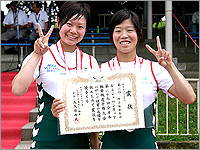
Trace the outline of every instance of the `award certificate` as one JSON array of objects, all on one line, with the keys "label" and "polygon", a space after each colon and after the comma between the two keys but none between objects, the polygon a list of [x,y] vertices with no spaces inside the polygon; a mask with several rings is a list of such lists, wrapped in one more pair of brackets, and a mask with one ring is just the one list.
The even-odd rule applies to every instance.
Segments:
[{"label": "award certificate", "polygon": [[78,77],[74,78],[67,78],[63,79],[60,86],[61,92],[61,98],[64,102],[65,106],[65,110],[59,114],[60,134],[71,134],[93,132],[105,131],[118,130],[139,128],[143,128],[144,126],[143,100],[142,97],[141,89],[137,82],[135,74],[131,73],[123,73],[110,76],[104,76],[85,78]]}]

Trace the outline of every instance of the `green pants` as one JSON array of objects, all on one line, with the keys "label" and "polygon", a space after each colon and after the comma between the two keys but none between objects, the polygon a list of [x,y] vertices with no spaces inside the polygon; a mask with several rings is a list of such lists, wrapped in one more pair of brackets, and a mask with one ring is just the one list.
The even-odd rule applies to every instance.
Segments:
[{"label": "green pants", "polygon": [[31,144],[31,149],[88,149],[90,148],[89,143],[89,138],[88,134],[70,134],[72,135],[67,135],[62,137],[60,140],[56,141],[33,141],[32,146]]},{"label": "green pants", "polygon": [[112,131],[106,132],[105,133],[102,139],[102,149],[155,149],[157,148],[156,139],[152,132],[155,129],[151,128],[144,128],[142,129],[135,129],[133,132],[129,132],[125,130],[116,131]]}]

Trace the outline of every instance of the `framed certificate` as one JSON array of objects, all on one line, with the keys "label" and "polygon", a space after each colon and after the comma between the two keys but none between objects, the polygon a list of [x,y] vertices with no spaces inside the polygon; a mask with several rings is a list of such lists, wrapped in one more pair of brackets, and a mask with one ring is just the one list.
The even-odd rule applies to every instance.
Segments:
[{"label": "framed certificate", "polygon": [[110,76],[103,77],[105,76],[85,78],[78,77],[74,78],[66,78],[62,80],[61,85],[61,98],[64,102],[65,106],[65,110],[59,114],[60,134],[70,134],[92,132],[104,131],[117,130],[129,129],[140,128],[144,127],[144,123],[143,102],[142,96],[141,89],[137,82],[135,74],[131,73],[127,73],[125,74],[117,74]]}]

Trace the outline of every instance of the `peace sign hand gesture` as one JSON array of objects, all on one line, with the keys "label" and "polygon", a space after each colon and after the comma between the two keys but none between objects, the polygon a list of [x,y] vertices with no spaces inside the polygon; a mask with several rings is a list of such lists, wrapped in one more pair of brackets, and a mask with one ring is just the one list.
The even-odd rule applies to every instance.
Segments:
[{"label": "peace sign hand gesture", "polygon": [[50,29],[46,35],[44,36],[43,32],[42,31],[41,27],[37,22],[37,24],[39,35],[40,38],[37,39],[34,44],[34,52],[42,56],[49,48],[48,43],[50,36],[52,33],[54,26],[53,24]]},{"label": "peace sign hand gesture", "polygon": [[169,52],[168,52],[164,49],[161,48],[161,45],[160,40],[158,35],[156,38],[158,51],[156,51],[147,44],[145,45],[148,50],[157,58],[159,64],[164,67],[166,68],[168,66],[172,63],[172,60]]}]

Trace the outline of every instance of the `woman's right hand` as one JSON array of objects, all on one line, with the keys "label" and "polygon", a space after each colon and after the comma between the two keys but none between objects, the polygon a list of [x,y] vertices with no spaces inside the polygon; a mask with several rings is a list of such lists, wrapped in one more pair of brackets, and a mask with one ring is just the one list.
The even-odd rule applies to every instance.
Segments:
[{"label": "woman's right hand", "polygon": [[65,107],[64,102],[59,99],[54,99],[51,107],[51,111],[54,117],[58,118],[59,117],[59,113],[63,111],[64,111]]},{"label": "woman's right hand", "polygon": [[39,23],[37,23],[37,24],[39,35],[40,38],[37,39],[34,44],[34,52],[40,55],[41,57],[49,48],[48,43],[50,36],[51,35],[54,28],[54,25],[52,25],[50,29],[46,35],[44,36],[43,32],[42,31],[41,27]]}]

